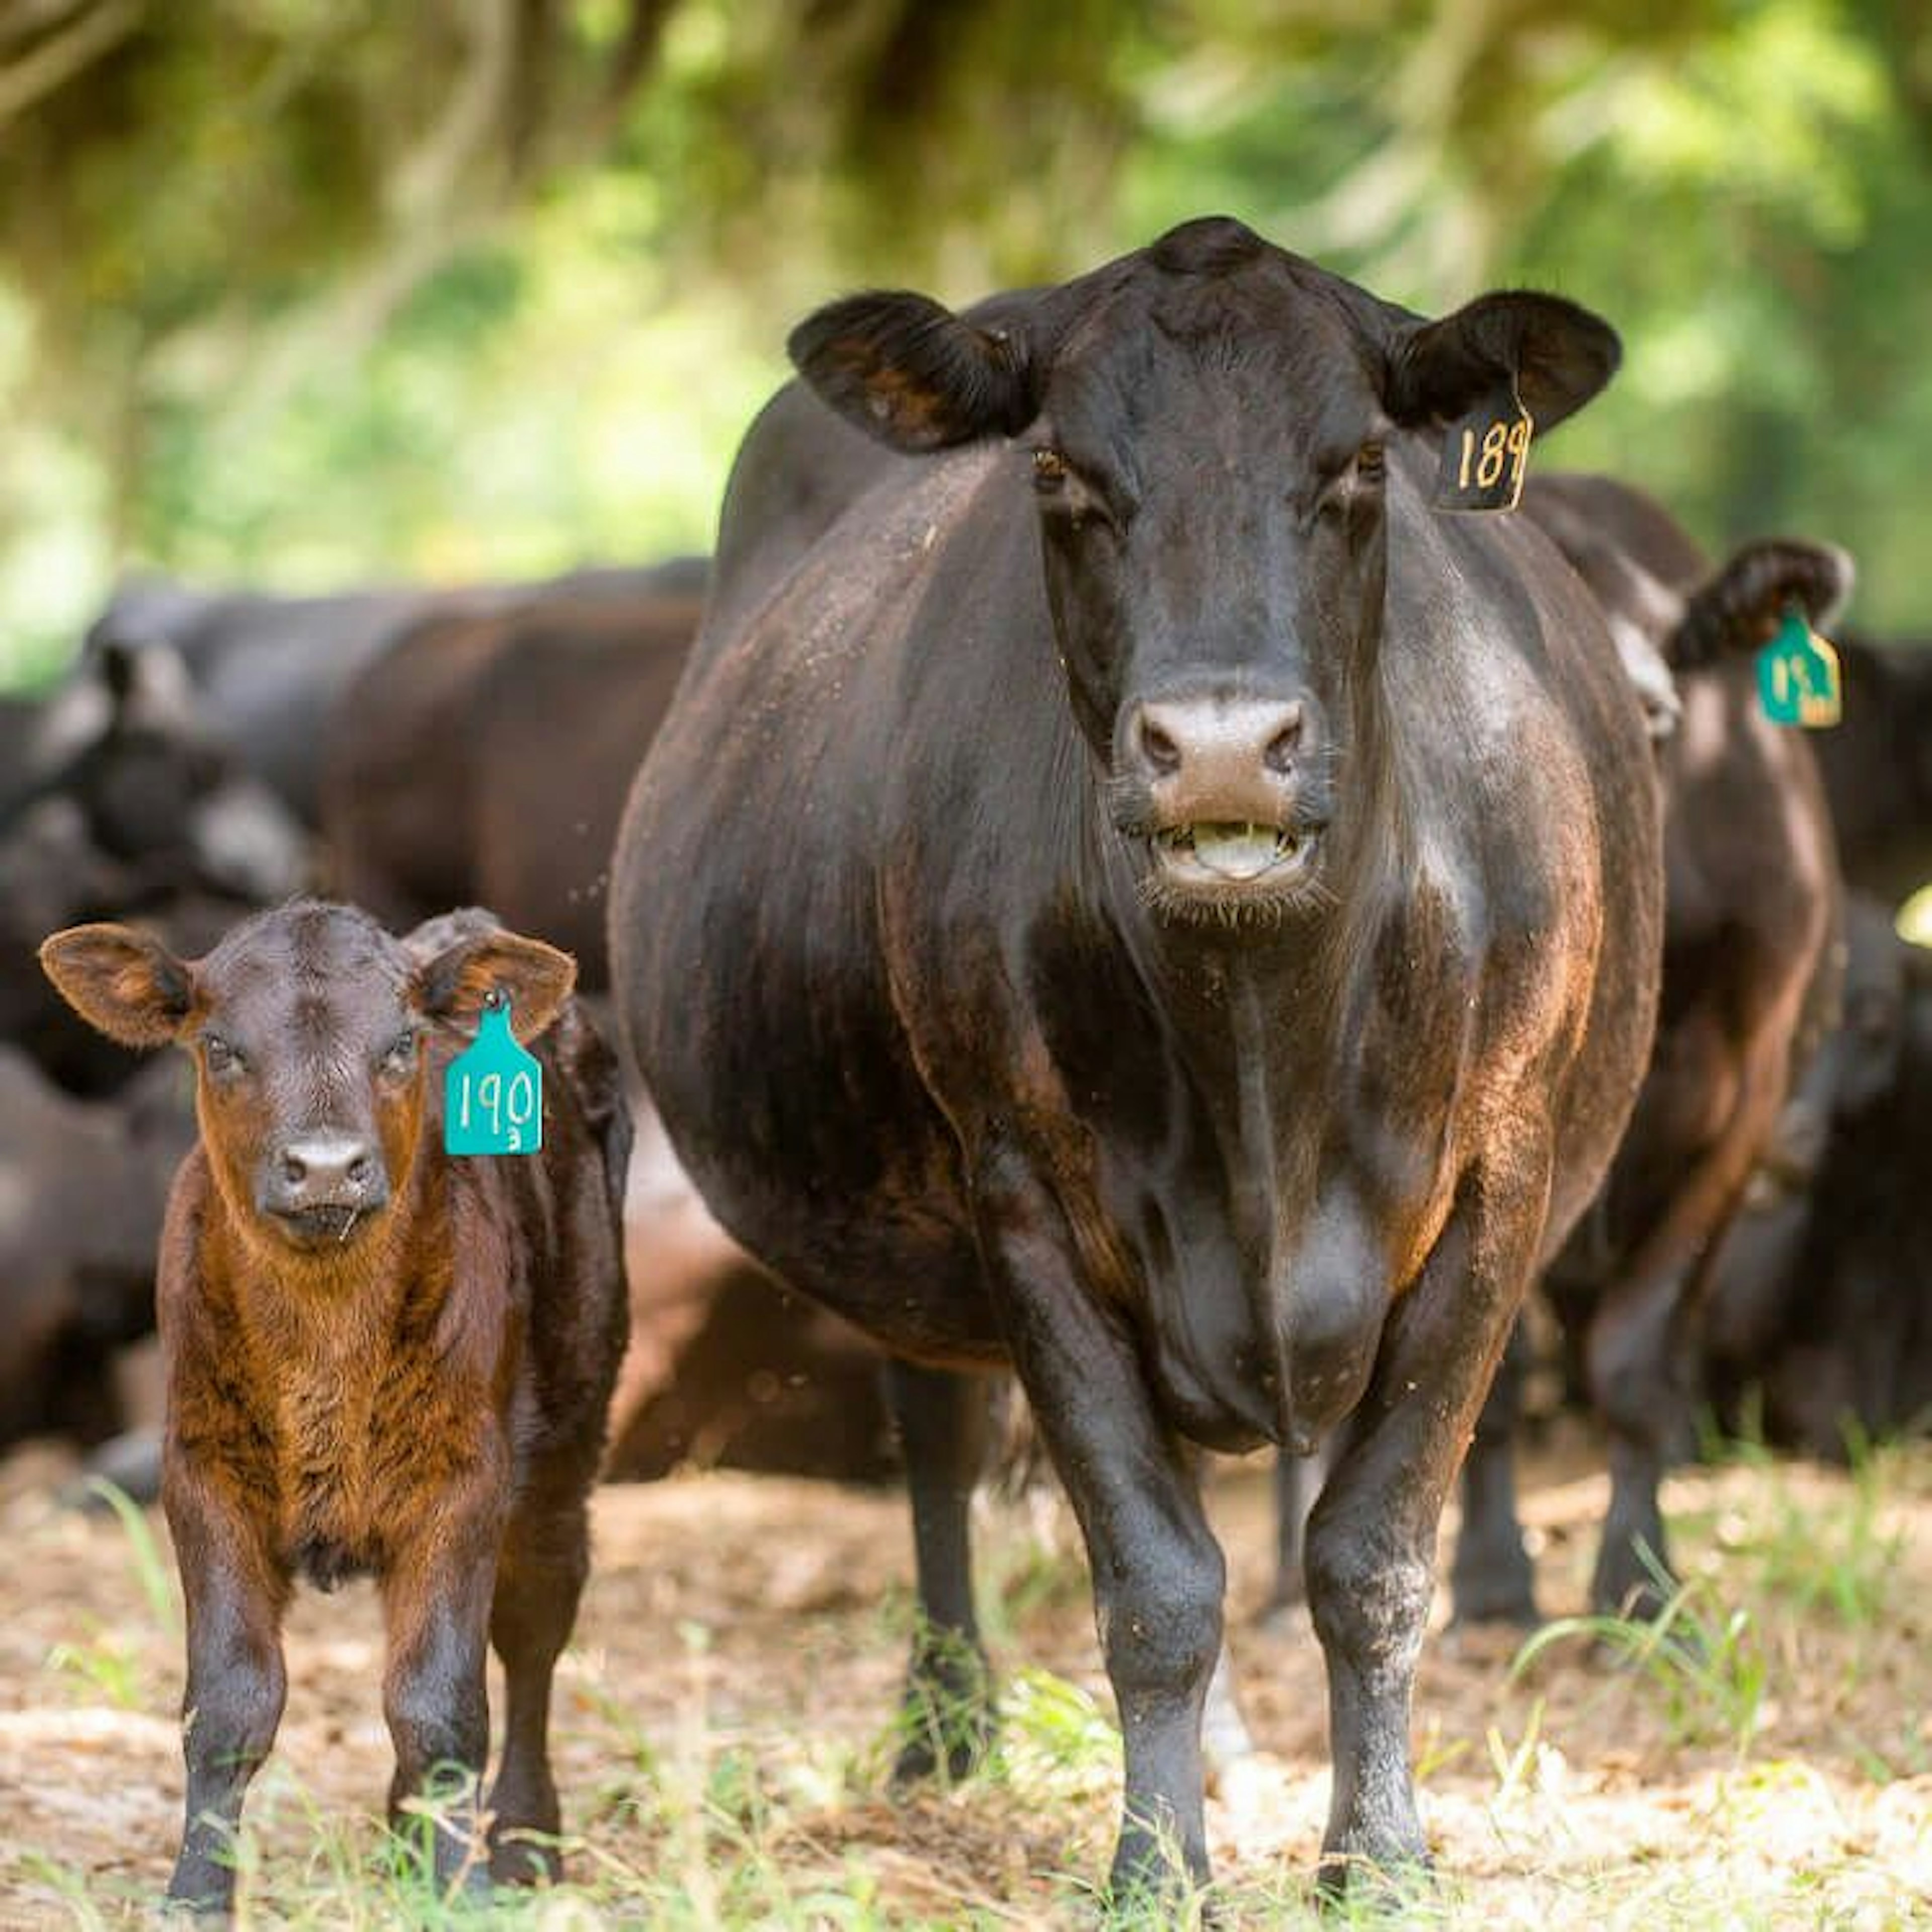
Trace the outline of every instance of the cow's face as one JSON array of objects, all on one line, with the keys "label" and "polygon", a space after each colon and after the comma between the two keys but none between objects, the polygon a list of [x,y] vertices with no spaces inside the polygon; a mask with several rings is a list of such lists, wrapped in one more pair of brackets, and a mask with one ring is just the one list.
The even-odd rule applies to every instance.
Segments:
[{"label": "cow's face", "polygon": [[1105,770],[1115,825],[1145,848],[1150,901],[1179,916],[1277,909],[1306,892],[1318,878],[1330,823],[1346,812],[1348,766],[1380,638],[1393,442],[1408,430],[1434,430],[1512,386],[1541,428],[1580,404],[1615,367],[1616,339],[1604,324],[1552,297],[1490,296],[1441,323],[1423,324],[1222,219],[1190,223],[1144,250],[1060,288],[997,304],[970,322],[916,295],[856,296],[818,313],[794,332],[792,353],[818,393],[864,428],[910,453],[1002,433],[1017,438],[1013,488],[1031,490],[1039,511],[1046,584],[1074,717]]},{"label": "cow's face", "polygon": [[509,998],[518,1034],[530,1039],[554,1020],[574,979],[568,956],[473,914],[437,921],[401,942],[353,908],[303,902],[261,914],[238,927],[201,961],[182,962],[148,937],[116,925],[77,927],[52,936],[41,948],[42,962],[64,995],[92,1024],[131,1046],[182,1044],[196,1061],[200,1133],[218,1186],[241,1222],[279,1249],[328,1253],[364,1235],[408,1186],[426,1111],[426,1034],[439,1025],[470,1026],[493,988]]}]

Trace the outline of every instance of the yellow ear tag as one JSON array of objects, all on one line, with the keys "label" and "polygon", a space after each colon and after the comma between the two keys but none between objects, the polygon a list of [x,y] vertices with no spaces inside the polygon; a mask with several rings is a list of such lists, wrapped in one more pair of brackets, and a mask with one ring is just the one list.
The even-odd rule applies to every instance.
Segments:
[{"label": "yellow ear tag", "polygon": [[1774,722],[1812,729],[1828,728],[1840,723],[1842,715],[1842,691],[1839,658],[1832,645],[1811,630],[1799,606],[1788,604],[1778,632],[1759,654],[1756,661],[1760,702],[1766,715]]},{"label": "yellow ear tag", "polygon": [[1510,383],[1496,389],[1449,428],[1444,442],[1432,503],[1437,510],[1466,513],[1503,512],[1515,509],[1524,485],[1533,424]]}]

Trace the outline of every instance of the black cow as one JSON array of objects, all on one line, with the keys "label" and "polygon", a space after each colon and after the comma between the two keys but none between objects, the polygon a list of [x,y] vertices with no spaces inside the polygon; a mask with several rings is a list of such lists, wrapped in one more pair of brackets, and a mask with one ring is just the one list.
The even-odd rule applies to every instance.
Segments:
[{"label": "black cow", "polygon": [[360,671],[338,700],[329,723],[322,784],[322,824],[339,891],[394,926],[410,926],[452,904],[488,903],[511,925],[573,952],[586,991],[607,987],[605,898],[612,843],[631,778],[669,703],[699,620],[700,596],[643,590],[585,601],[556,594],[482,615],[468,612],[424,621]]},{"label": "black cow", "polygon": [[[1602,1199],[1549,1272],[1551,1297],[1580,1343],[1591,1397],[1607,1430],[1612,1492],[1591,1591],[1598,1610],[1656,1611],[1667,1551],[1657,1489],[1667,1461],[1688,1446],[1705,1268],[1773,1132],[1791,1082],[1822,1035],[1837,996],[1832,941],[1838,892],[1831,826],[1807,734],[1773,724],[1762,711],[1752,657],[1792,604],[1825,622],[1850,592],[1850,562],[1834,548],[1784,539],[1745,544],[1714,572],[1688,536],[1649,498],[1607,478],[1535,478],[1522,506],[1563,549],[1601,604],[1613,632],[1652,641],[1676,675],[1682,721],[1660,752],[1665,794],[1666,913],[1661,1000],[1651,1069]],[[1508,1474],[1520,1361],[1498,1378],[1464,1470],[1465,1521],[1453,1576],[1459,1617],[1534,1621],[1535,1610]]]},{"label": "black cow", "polygon": [[213,722],[306,824],[318,823],[323,728],[334,700],[358,670],[428,617],[489,610],[554,590],[578,600],[628,593],[645,582],[699,594],[706,572],[703,560],[682,560],[646,571],[585,568],[544,584],[436,588],[401,585],[294,598],[250,591],[201,590],[158,578],[132,579],[121,586],[87,634],[86,652],[169,646],[184,661]]},{"label": "black cow", "polygon": [[58,1090],[23,1052],[0,1042],[0,1449],[35,1435],[59,1435],[91,1448],[127,1426],[113,1366],[117,1351],[154,1330],[154,1258],[169,1186],[195,1134],[191,1081],[174,1064],[146,1070],[109,1101],[84,1102]]},{"label": "black cow", "polygon": [[82,1094],[101,1095],[126,1080],[126,1060],[73,1015],[38,969],[33,950],[50,928],[95,917],[135,915],[190,948],[210,942],[244,911],[296,890],[309,865],[308,841],[284,807],[242,764],[200,713],[178,658],[159,649],[135,654],[105,651],[86,661],[46,698],[12,708],[8,722],[18,758],[0,809],[0,1038],[23,1047],[61,1084]]},{"label": "black cow", "polygon": [[1617,359],[1610,328],[1557,298],[1498,293],[1427,323],[1220,219],[1207,219],[1063,286],[998,298],[962,316],[913,294],[856,296],[802,324],[791,349],[817,394],[903,454],[851,464],[850,430],[825,420],[846,496],[768,473],[815,460],[802,398],[772,406],[741,452],[729,502],[778,505],[776,530],[722,530],[713,610],[628,806],[613,878],[614,977],[631,1046],[682,1157],[724,1224],[761,1261],[892,1349],[928,1628],[914,1654],[914,1696],[979,1681],[964,1547],[976,1408],[948,1370],[1012,1363],[1083,1526],[1126,1756],[1116,1890],[1204,1874],[1199,1719],[1221,1636],[1223,1561],[1202,1513],[1189,1450],[1348,1436],[1310,1528],[1310,1593],[1329,1667],[1335,1771],[1328,1871],[1423,1857],[1409,1767],[1408,1707],[1440,1508],[1527,1282],[1598,1188],[1637,1090],[1653,1022],[1662,910],[1658,788],[1642,718],[1596,606],[1526,520],[1437,514],[1429,500],[1445,424],[1506,436],[1512,387],[1546,428],[1595,393]]},{"label": "black cow", "polygon": [[1932,878],[1932,643],[1880,644],[1856,636],[1838,640],[1844,686],[1844,716],[1838,728],[1819,734],[1817,756],[1837,832],[1842,869],[1848,884],[1895,905]]},{"label": "black cow", "polygon": [[1932,1142],[1932,953],[1900,940],[1882,902],[1856,895],[1847,906],[1842,1016],[1801,1078],[1712,1266],[1702,1351],[1708,1385],[1720,1414],[1735,1424],[1745,1420],[1755,1391],[1756,1418],[1769,1442],[1830,1460],[1843,1460],[1857,1440],[1932,1423],[1932,1198],[1924,1184],[1924,1149]]}]

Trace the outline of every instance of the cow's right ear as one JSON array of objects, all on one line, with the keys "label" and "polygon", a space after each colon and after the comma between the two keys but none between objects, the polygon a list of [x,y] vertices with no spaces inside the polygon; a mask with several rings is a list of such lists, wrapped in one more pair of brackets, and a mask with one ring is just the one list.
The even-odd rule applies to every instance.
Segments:
[{"label": "cow's right ear", "polygon": [[902,454],[918,454],[983,437],[1016,434],[1038,412],[1024,340],[1016,334],[980,328],[922,294],[875,292],[848,297],[817,310],[793,329],[788,351],[806,382],[822,400],[852,423]]},{"label": "cow's right ear", "polygon": [[1600,317],[1562,297],[1527,291],[1502,291],[1480,296],[1446,317],[1406,328],[1392,346],[1386,401],[1396,421],[1412,426],[1451,424],[1487,398],[1520,400],[1540,437],[1600,392],[1618,367],[1622,347],[1615,331]]},{"label": "cow's right ear", "polygon": [[154,938],[118,924],[94,923],[68,928],[49,937],[38,950],[41,965],[61,994],[80,1016],[107,1036],[130,1047],[148,1049],[178,1040],[192,1008],[192,970]]}]

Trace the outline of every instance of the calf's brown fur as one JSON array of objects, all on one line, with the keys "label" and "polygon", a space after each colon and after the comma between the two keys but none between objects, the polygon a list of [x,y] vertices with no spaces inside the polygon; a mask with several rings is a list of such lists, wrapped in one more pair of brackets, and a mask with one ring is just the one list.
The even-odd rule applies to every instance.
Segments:
[{"label": "calf's brown fur", "polygon": [[[279,1626],[295,1582],[373,1574],[382,1594],[388,1643],[382,1702],[396,1752],[391,1814],[448,1773],[456,1796],[434,1828],[438,1881],[530,1878],[555,1869],[553,1854],[530,1834],[554,1834],[560,1821],[545,1742],[550,1686],[588,1568],[586,1504],[626,1323],[620,1210],[629,1130],[613,1058],[572,1002],[570,958],[472,910],[431,921],[400,941],[354,908],[301,902],[254,917],[191,963],[128,927],[89,925],[56,934],[41,949],[47,972],[82,1016],[128,1046],[182,1045],[196,1062],[199,1139],[177,1176],[161,1240],[157,1295],[170,1390],[162,1490],[188,1606],[187,1825],[170,1897],[221,1911],[234,1883],[226,1858],[250,1777],[272,1745],[285,1695]],[[536,1156],[454,1160],[442,1151],[443,1072],[493,992],[508,998],[516,1030],[544,1063],[545,1137]],[[503,1758],[489,1800],[488,1865],[475,1792],[488,1748],[484,1651],[493,1642],[506,1666],[508,1706]]]}]

